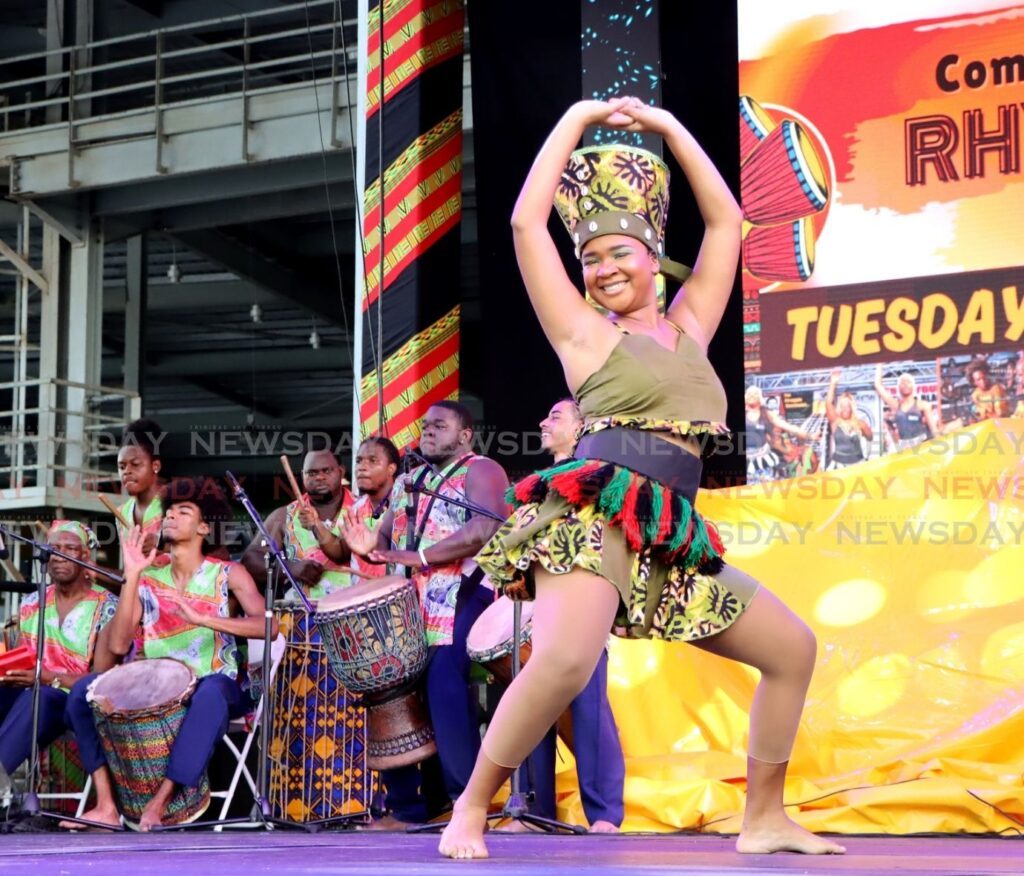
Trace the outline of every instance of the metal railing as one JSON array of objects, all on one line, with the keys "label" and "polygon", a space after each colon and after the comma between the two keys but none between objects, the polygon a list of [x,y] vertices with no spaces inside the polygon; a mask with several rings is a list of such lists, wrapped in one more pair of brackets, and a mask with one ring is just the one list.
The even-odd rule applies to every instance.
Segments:
[{"label": "metal railing", "polygon": [[[28,129],[67,126],[69,149],[85,144],[78,126],[86,122],[112,120],[155,111],[155,137],[163,136],[161,110],[215,97],[303,87],[314,81],[333,81],[332,122],[337,120],[339,83],[347,63],[349,76],[354,82],[356,70],[356,19],[343,20],[339,0],[311,0],[273,9],[152,30],[29,55],[0,59],[0,136]],[[249,123],[243,101],[243,127]],[[3,81],[5,72],[20,78]],[[343,106],[349,104],[347,87]]]},{"label": "metal railing", "polygon": [[[85,384],[61,379],[12,381],[0,383],[0,398],[11,398],[21,403],[0,411],[0,493],[9,498],[26,488],[49,487],[93,492],[111,490],[118,480],[116,459],[121,436],[125,426],[140,414],[140,399],[137,393],[118,388]],[[66,400],[70,390],[84,396],[85,402],[81,409],[69,406]]]}]

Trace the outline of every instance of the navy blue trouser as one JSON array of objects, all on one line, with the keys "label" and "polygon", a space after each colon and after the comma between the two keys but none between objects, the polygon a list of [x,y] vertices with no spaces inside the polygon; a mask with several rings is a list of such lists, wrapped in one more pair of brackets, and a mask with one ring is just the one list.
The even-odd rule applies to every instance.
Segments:
[{"label": "navy blue trouser", "polygon": [[[184,787],[193,787],[198,785],[218,742],[226,732],[229,720],[244,715],[251,706],[248,696],[243,696],[236,680],[218,672],[201,678],[188,705],[184,719],[172,746],[165,777]],[[84,768],[90,774],[106,764],[106,757],[94,722],[92,709],[86,699],[86,687],[97,676],[93,674],[81,679],[71,690],[66,709],[67,720],[76,735]]]},{"label": "navy blue trouser", "polygon": [[[470,683],[471,661],[466,650],[466,640],[473,624],[494,599],[493,590],[478,584],[464,584],[457,599],[452,645],[432,647],[423,681],[429,714],[434,730],[445,794],[448,800],[456,799],[468,783],[480,746],[478,707]],[[416,765],[381,771],[381,777],[385,787],[387,808],[401,821],[422,822],[428,819],[429,769]]]},{"label": "navy blue trouser", "polygon": [[[623,819],[623,788],[625,768],[622,750],[607,694],[607,653],[603,652],[589,683],[571,704],[571,709],[576,766],[583,807],[589,823],[601,820],[620,826]],[[531,812],[549,818],[555,818],[555,733],[552,729],[529,757],[521,776],[524,787],[532,787],[535,797]]]},{"label": "navy blue trouser", "polygon": [[[0,686],[0,756],[0,762],[7,773],[11,773],[30,756],[32,719],[32,688],[4,686]],[[39,750],[43,750],[61,736],[67,728],[64,715],[68,693],[48,686],[41,686],[40,691],[40,704],[38,730]]]}]

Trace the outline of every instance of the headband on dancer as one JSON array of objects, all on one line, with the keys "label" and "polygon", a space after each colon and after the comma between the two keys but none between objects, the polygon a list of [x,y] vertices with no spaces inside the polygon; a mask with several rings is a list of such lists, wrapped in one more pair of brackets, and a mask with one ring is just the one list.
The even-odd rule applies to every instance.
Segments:
[{"label": "headband on dancer", "polygon": [[665,233],[669,201],[669,169],[660,157],[644,149],[625,145],[606,144],[584,147],[573,152],[562,174],[554,200],[554,206],[574,241],[577,258],[588,240],[607,234],[620,234],[636,238],[659,257],[661,273],[683,284],[692,272],[690,268],[665,257]]}]

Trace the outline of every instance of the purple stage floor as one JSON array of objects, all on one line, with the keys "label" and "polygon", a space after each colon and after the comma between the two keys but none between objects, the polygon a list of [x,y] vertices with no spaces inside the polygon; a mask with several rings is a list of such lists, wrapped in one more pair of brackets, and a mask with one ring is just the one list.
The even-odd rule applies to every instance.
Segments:
[{"label": "purple stage floor", "polygon": [[625,874],[697,873],[714,874],[796,873],[883,876],[890,874],[972,874],[1024,874],[1024,840],[945,838],[845,838],[848,854],[843,857],[811,858],[788,854],[768,856],[738,856],[732,849],[732,840],[726,837],[665,835],[565,836],[490,834],[491,859],[477,862],[452,862],[436,857],[436,836],[395,833],[330,832],[313,835],[282,832],[237,831],[223,834],[200,833],[99,835],[15,834],[0,836],[0,872],[5,876],[74,876],[81,874],[140,876],[222,876],[268,874],[447,874],[479,870],[497,876],[580,873]]}]

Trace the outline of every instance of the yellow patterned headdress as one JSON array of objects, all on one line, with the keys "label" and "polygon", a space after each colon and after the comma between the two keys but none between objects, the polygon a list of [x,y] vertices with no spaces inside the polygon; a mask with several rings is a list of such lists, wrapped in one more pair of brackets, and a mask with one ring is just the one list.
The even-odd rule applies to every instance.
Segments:
[{"label": "yellow patterned headdress", "polygon": [[578,258],[588,240],[607,234],[622,234],[639,240],[659,257],[662,273],[684,283],[692,270],[665,257],[665,237],[669,200],[669,169],[657,155],[637,147],[610,144],[585,147],[573,152],[563,172],[553,203],[574,242]]},{"label": "yellow patterned headdress", "polygon": [[53,538],[56,534],[64,532],[69,533],[80,539],[84,547],[91,549],[97,547],[97,541],[96,537],[90,528],[78,521],[72,520],[55,519],[51,524],[48,533],[48,538]]}]

